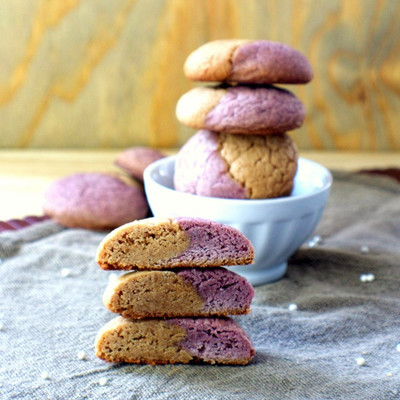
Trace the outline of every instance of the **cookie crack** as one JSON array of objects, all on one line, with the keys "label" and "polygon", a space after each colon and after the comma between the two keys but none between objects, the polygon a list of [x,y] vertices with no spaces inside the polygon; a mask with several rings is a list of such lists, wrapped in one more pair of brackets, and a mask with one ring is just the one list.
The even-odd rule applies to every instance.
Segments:
[{"label": "cookie crack", "polygon": [[229,74],[227,75],[226,80],[229,81],[232,75],[233,71],[233,66],[234,64],[233,59],[238,48],[244,45],[246,43],[239,43],[235,45],[234,45],[229,53],[228,62],[230,66]]},{"label": "cookie crack", "polygon": [[[227,167],[227,173],[230,178],[231,179],[246,189],[246,191],[247,197],[251,196],[246,185],[246,182],[237,178],[232,172],[232,165],[233,163],[237,158],[232,162],[228,162],[228,161],[225,156],[224,158],[223,152],[225,141],[227,134],[225,134],[221,133],[220,135],[219,133],[218,145],[218,149],[221,159],[223,160]],[[246,149],[245,150],[246,153],[248,150],[253,144],[251,142],[251,146]]]},{"label": "cookie crack", "polygon": [[[221,156],[228,167],[228,173],[231,179],[232,179],[246,189],[247,197],[251,198],[253,194],[253,188],[243,179],[241,179],[235,175],[232,171],[233,164],[240,158],[242,154],[237,154],[230,162],[223,156],[224,140],[221,140],[220,147],[220,152]],[[255,147],[255,144],[252,142],[248,142],[250,143],[245,143],[245,146],[242,151],[243,153],[247,153],[252,150],[251,149]]]}]

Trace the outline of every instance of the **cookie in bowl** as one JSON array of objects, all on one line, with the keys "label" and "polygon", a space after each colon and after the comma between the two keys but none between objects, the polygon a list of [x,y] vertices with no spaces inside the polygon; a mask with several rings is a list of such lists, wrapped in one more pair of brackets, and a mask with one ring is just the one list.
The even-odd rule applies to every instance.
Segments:
[{"label": "cookie in bowl", "polygon": [[204,196],[243,199],[251,199],[274,198],[289,195],[292,191],[294,179],[297,169],[298,154],[296,145],[288,134],[279,134],[262,136],[254,135],[238,135],[218,133],[206,130],[201,130],[191,137],[182,147],[176,156],[174,176],[174,188],[179,191]]}]

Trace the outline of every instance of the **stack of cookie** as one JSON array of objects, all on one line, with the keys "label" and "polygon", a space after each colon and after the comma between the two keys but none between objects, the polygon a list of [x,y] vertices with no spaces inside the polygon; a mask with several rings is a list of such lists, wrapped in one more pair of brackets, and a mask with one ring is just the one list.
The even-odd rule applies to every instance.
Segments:
[{"label": "stack of cookie", "polygon": [[179,151],[175,166],[175,188],[181,191],[204,196],[245,199],[250,198],[271,198],[289,195],[292,191],[297,165],[297,149],[291,138],[286,132],[301,127],[305,116],[305,108],[299,99],[292,93],[274,84],[305,84],[313,78],[312,67],[304,56],[296,50],[284,44],[270,41],[232,40],[220,40],[207,43],[190,54],[184,66],[185,75],[191,80],[198,81],[218,82],[218,85],[197,87],[189,91],[179,99],[176,110],[177,118],[181,123],[193,128],[200,129]]},{"label": "stack of cookie", "polygon": [[172,219],[152,218],[136,221],[119,227],[106,236],[98,248],[97,261],[101,268],[107,270],[133,270],[110,282],[103,296],[103,302],[110,311],[120,314],[101,329],[96,340],[96,355],[109,362],[122,362],[155,364],[200,362],[231,364],[247,364],[253,357],[255,352],[250,340],[244,331],[229,315],[248,313],[255,292],[246,279],[221,266],[234,265],[244,265],[253,262],[254,250],[248,239],[234,228],[202,219],[181,217]]}]

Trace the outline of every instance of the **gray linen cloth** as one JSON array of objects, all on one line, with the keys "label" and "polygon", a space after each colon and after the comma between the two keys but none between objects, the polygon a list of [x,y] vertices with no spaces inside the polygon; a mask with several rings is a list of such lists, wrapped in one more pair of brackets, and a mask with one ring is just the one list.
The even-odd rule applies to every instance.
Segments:
[{"label": "gray linen cloth", "polygon": [[[287,275],[277,282],[257,287],[251,313],[237,318],[253,340],[258,355],[248,366],[179,365],[149,366],[105,363],[94,355],[94,339],[101,326],[115,316],[102,306],[102,296],[110,273],[100,270],[94,260],[96,248],[106,233],[75,229],[65,229],[49,220],[16,232],[5,232],[0,235],[0,380],[0,399],[307,399],[400,399],[400,350],[396,347],[400,340],[400,185],[390,179],[335,172],[335,181],[326,211],[316,233],[323,239],[318,243],[306,244],[291,257]],[[375,280],[363,283],[359,277],[364,274],[374,274]],[[289,304],[297,304],[297,310],[289,310]],[[84,352],[84,360],[78,357],[78,352]],[[356,362],[361,358],[365,361],[363,366]]]}]

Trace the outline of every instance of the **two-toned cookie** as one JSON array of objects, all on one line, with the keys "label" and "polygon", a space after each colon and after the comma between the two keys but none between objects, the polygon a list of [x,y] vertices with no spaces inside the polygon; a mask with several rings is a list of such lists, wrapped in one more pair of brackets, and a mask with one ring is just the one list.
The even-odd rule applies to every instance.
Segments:
[{"label": "two-toned cookie", "polygon": [[96,354],[108,362],[121,361],[125,362],[159,364],[180,362],[185,363],[199,361],[230,364],[246,364],[253,358],[254,352],[250,339],[239,325],[228,316],[248,313],[254,294],[253,288],[245,278],[222,266],[251,264],[254,259],[254,250],[248,239],[236,229],[216,222],[195,218],[180,217],[176,218],[150,218],[130,223],[116,229],[106,236],[99,246],[96,259],[102,269],[131,271],[109,282],[103,296],[103,303],[111,311],[120,315],[101,330],[96,339]]},{"label": "two-toned cookie", "polygon": [[249,240],[235,228],[212,221],[196,218],[184,217],[166,218],[154,217],[131,222],[115,229],[106,236],[99,245],[96,258],[97,262],[102,269],[115,270],[131,270],[136,269],[143,270],[166,269],[188,267],[200,268],[227,265],[244,265],[252,263],[254,258],[254,249]]},{"label": "two-toned cookie", "polygon": [[205,268],[177,268],[173,270],[156,270],[136,271],[125,274],[111,281],[104,292],[103,303],[109,310],[125,317],[136,318],[155,318],[160,317],[164,318],[198,316],[205,317],[247,314],[254,294],[254,290],[245,278],[223,267]]},{"label": "two-toned cookie", "polygon": [[301,101],[292,93],[287,90],[271,86],[267,87],[237,85],[235,86],[197,87],[184,94],[177,103],[176,114],[179,121],[183,124],[195,129],[205,129],[220,132],[235,134],[255,134],[264,135],[285,132],[299,128],[303,124],[305,109]]},{"label": "two-toned cookie", "polygon": [[203,196],[242,199],[253,199],[274,198],[289,195],[293,187],[293,181],[297,168],[297,149],[292,139],[286,133],[270,135],[235,135],[204,130],[200,130],[190,138],[181,148],[176,158],[174,180],[175,189],[180,191]]},{"label": "two-toned cookie", "polygon": [[313,70],[307,58],[297,50],[285,44],[267,40],[255,40],[230,39],[226,40],[216,40],[204,44],[192,52],[188,57],[184,65],[184,72],[187,77],[194,81],[224,82],[254,84],[304,84],[310,82],[313,77]]},{"label": "two-toned cookie", "polygon": [[116,317],[101,329],[96,340],[96,353],[98,357],[110,362],[118,362],[142,364],[169,364],[180,363],[184,364],[200,362],[215,364],[246,365],[254,357],[255,353],[252,343],[247,335],[237,322],[228,317],[212,318],[188,318],[148,319],[140,320],[120,317]]}]

